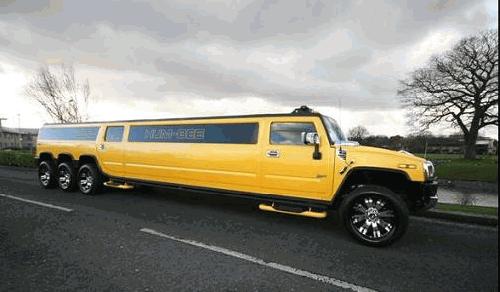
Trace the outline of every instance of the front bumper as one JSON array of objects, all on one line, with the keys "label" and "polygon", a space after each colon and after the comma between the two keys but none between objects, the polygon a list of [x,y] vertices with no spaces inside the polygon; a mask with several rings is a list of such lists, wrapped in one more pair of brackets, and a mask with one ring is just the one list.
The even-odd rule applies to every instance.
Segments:
[{"label": "front bumper", "polygon": [[432,181],[426,182],[422,184],[421,189],[422,187],[421,195],[422,193],[422,203],[423,203],[420,209],[421,210],[426,210],[435,207],[438,201],[437,188],[438,190],[438,183],[437,179]]},{"label": "front bumper", "polygon": [[427,210],[436,206],[438,199],[437,193],[438,185],[437,179],[424,182],[418,182],[413,183],[411,188],[408,193],[408,201],[410,210],[414,212],[418,212]]}]

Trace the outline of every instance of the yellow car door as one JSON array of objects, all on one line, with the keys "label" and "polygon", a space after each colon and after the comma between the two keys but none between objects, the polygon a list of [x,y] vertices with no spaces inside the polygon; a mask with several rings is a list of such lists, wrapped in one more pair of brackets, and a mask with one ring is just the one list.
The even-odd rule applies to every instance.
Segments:
[{"label": "yellow car door", "polygon": [[100,165],[102,169],[106,174],[114,176],[123,176],[124,163],[123,142],[124,126],[106,126],[105,133],[103,138],[97,145],[97,152],[99,157]]},{"label": "yellow car door", "polygon": [[[332,175],[331,170],[333,165],[330,161],[330,146],[320,119],[311,118],[308,120],[290,120],[282,119],[270,120],[267,124],[267,139],[263,143],[261,158],[262,188],[265,192],[282,195],[302,197],[312,199],[321,200],[327,198],[331,189]],[[320,142],[319,147],[320,157],[314,155],[315,151],[314,145],[306,145],[303,141],[303,136],[307,133],[318,133],[320,137]]]}]

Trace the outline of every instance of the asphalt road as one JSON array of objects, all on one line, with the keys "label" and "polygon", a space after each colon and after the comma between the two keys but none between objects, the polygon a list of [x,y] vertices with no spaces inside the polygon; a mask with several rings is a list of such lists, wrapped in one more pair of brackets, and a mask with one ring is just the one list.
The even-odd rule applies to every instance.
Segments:
[{"label": "asphalt road", "polygon": [[[0,167],[0,223],[0,291],[56,291],[65,290],[122,291],[234,291],[332,291],[373,289],[379,291],[498,291],[498,229],[412,218],[408,232],[402,240],[387,248],[374,248],[363,246],[352,240],[337,221],[334,214],[323,220],[260,212],[252,201],[174,190],[141,188],[131,191],[110,190],[93,197],[53,190],[43,190],[38,186],[34,171],[17,168]],[[36,204],[18,199],[31,200],[70,209],[70,211]]]}]

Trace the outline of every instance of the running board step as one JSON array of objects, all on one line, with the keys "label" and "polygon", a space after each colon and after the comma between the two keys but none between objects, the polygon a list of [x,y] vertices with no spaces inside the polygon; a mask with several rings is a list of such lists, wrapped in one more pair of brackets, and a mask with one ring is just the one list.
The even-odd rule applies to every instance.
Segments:
[{"label": "running board step", "polygon": [[264,204],[259,204],[259,209],[265,211],[281,213],[300,216],[316,218],[321,219],[326,217],[328,212],[324,211],[314,211],[310,208],[307,209],[309,210],[301,210],[293,211],[280,209],[277,205],[273,204],[272,205]]},{"label": "running board step", "polygon": [[109,187],[121,189],[127,190],[135,188],[133,187],[135,186],[125,183],[121,183],[110,180],[111,181],[104,182],[104,186]]}]

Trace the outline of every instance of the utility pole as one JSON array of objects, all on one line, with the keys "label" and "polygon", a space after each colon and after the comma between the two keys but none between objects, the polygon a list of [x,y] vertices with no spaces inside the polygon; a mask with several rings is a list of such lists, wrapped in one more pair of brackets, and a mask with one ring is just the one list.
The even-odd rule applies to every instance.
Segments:
[{"label": "utility pole", "polygon": [[425,137],[425,144],[424,155],[424,159],[428,158],[427,157],[427,153],[428,143],[427,137]]},{"label": "utility pole", "polygon": [[19,144],[19,149],[22,149],[23,136],[22,135],[20,125],[20,113],[17,113],[18,125],[19,141],[18,140]]},{"label": "utility pole", "polygon": [[5,118],[0,118],[0,133],[1,135],[0,136],[0,150],[4,149],[3,148],[3,144],[2,141],[3,137],[3,133],[2,135],[1,133],[3,132],[2,127],[2,120],[8,120]]}]

